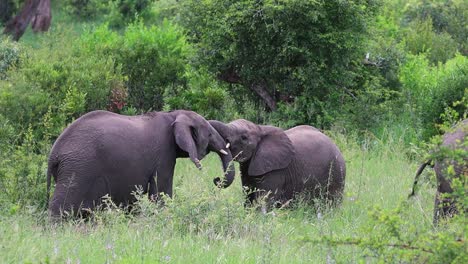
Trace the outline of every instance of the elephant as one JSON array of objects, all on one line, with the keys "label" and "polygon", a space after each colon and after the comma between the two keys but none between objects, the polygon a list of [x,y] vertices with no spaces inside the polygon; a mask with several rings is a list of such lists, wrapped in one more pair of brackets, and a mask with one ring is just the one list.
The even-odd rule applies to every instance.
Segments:
[{"label": "elephant", "polygon": [[[437,189],[435,197],[433,221],[434,225],[437,225],[440,218],[446,218],[451,217],[459,211],[457,200],[449,196],[454,191],[452,187],[452,179],[460,177],[465,184],[468,176],[468,146],[466,142],[466,137],[468,133],[468,118],[459,123],[442,136],[442,142],[439,147],[432,155],[434,158],[427,161],[420,165],[415,177],[410,197],[415,196],[415,189],[420,175],[424,170],[427,165],[435,164],[433,166],[437,179]],[[446,156],[451,153],[450,157]]]},{"label": "elephant", "polygon": [[56,187],[48,208],[50,217],[57,217],[64,213],[70,215],[85,214],[102,203],[102,196],[109,195],[115,204],[125,206],[136,202],[133,193],[138,185],[151,197],[159,198],[161,193],[172,197],[173,174],[177,158],[189,157],[196,167],[202,169],[200,160],[211,151],[217,152],[221,159],[225,178],[220,185],[227,188],[233,181],[235,174],[230,150],[225,148],[226,143],[217,131],[200,115],[192,111],[178,110],[167,112],[155,112],[134,116],[128,116],[100,110],[90,112],[77,119],[62,132],[53,145],[48,159],[47,180],[47,199],[50,193],[51,177],[56,181]]},{"label": "elephant", "polygon": [[[247,205],[266,197],[266,208],[277,207],[285,207],[299,194],[303,196],[305,201],[312,201],[320,199],[337,204],[341,201],[344,189],[346,169],[344,158],[338,148],[331,139],[314,127],[305,125],[298,126],[285,131],[277,127],[265,125],[258,125],[243,119],[238,119],[228,124],[215,120],[209,120],[210,124],[214,127],[227,142],[235,161],[239,162],[240,166],[242,184],[247,196],[246,201]],[[220,179],[215,179],[215,184],[219,184]]]}]

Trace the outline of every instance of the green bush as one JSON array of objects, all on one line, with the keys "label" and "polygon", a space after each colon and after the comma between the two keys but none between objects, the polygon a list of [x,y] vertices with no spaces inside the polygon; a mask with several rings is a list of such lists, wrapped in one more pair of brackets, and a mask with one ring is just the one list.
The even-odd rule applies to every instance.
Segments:
[{"label": "green bush", "polygon": [[102,10],[105,5],[105,1],[95,0],[64,0],[63,3],[64,8],[67,13],[76,17],[86,19],[92,19],[105,10]]},{"label": "green bush", "polygon": [[24,139],[22,144],[18,146],[13,146],[7,151],[3,152],[0,156],[0,187],[2,191],[0,194],[0,211],[10,211],[11,214],[15,208],[32,205],[40,208],[44,208],[46,203],[46,180],[45,173],[47,165],[48,141],[40,143],[35,140],[32,129],[30,128],[25,130],[22,136]]},{"label": "green bush", "polygon": [[[426,139],[433,135],[437,134],[437,130],[435,124],[441,123],[441,115],[446,107],[452,106],[454,102],[461,101],[466,94],[468,89],[468,58],[461,55],[457,55],[452,59],[443,64],[436,66],[430,66],[428,59],[422,54],[417,56],[409,56],[407,61],[400,69],[400,80],[402,84],[402,91],[407,101],[411,108],[413,123],[420,124],[424,128],[423,135]],[[456,110],[461,116],[467,108],[466,104],[457,106]]]},{"label": "green bush", "polygon": [[147,18],[151,13],[151,0],[65,0],[64,7],[65,11],[70,14],[83,19],[93,19],[100,18],[108,22],[111,27],[122,27],[136,20],[136,18]]},{"label": "green bush", "polygon": [[415,20],[409,25],[405,39],[407,49],[413,54],[427,53],[428,59],[434,64],[441,62],[443,63],[454,56],[457,51],[457,44],[448,33],[444,32],[438,33],[434,32],[432,25],[432,20],[430,17],[425,20]]},{"label": "green bush", "polygon": [[202,115],[207,119],[228,120],[234,119],[233,112],[232,100],[224,87],[211,77],[208,72],[202,69],[188,69],[185,75],[187,82],[187,87],[181,86],[173,88],[172,86],[166,89],[164,96],[164,107],[166,110],[175,109],[185,109],[194,111]]},{"label": "green bush", "polygon": [[177,26],[166,21],[159,26],[146,27],[142,22],[131,24],[122,35],[112,32],[106,25],[99,27],[96,31],[86,33],[81,40],[81,45],[91,54],[98,54],[95,56],[110,57],[115,58],[116,65],[121,65],[122,72],[128,77],[126,84],[128,88],[128,101],[129,105],[143,111],[154,110],[162,110],[164,102],[163,95],[167,89],[172,90],[180,86],[184,86],[186,82],[184,75],[186,70],[190,48],[186,41],[182,30]]},{"label": "green bush", "polygon": [[91,56],[86,52],[75,48],[69,44],[77,41],[68,39],[56,40],[57,36],[52,36],[43,40],[41,47],[35,50],[26,50],[27,54],[21,66],[13,71],[8,72],[9,76],[8,80],[0,81],[0,113],[9,119],[18,131],[22,131],[31,126],[35,135],[39,140],[45,132],[38,123],[47,113],[51,111],[51,133],[57,136],[65,125],[86,112],[98,109],[107,109],[110,103],[111,96],[114,90],[122,90],[124,78],[120,72],[120,68],[116,67],[113,59]]},{"label": "green bush", "polygon": [[19,44],[13,42],[8,38],[1,37],[0,40],[0,80],[8,78],[7,77],[7,71],[12,68],[18,65],[20,61],[21,53],[21,49]]},{"label": "green bush", "polygon": [[16,134],[15,128],[14,128],[9,119],[0,114],[0,152],[3,153],[7,152],[7,150],[11,149],[15,142]]},{"label": "green bush", "polygon": [[[443,35],[441,40],[435,40],[443,43],[436,43],[435,45],[444,45],[443,39],[449,40],[450,48],[453,49],[454,42],[457,49],[464,55],[468,55],[468,44],[467,46],[468,30],[466,27],[466,22],[468,18],[468,2],[463,0],[452,0],[448,1],[438,0],[413,0],[408,2],[404,9],[403,21],[410,23],[410,28],[414,21],[430,21],[431,25],[435,33]],[[425,43],[429,46],[434,44],[429,43]]]}]

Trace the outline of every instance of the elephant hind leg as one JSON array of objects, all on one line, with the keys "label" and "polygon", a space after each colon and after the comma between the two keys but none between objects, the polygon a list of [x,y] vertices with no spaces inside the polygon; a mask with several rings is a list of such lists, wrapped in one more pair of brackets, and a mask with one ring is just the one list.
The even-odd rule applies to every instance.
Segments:
[{"label": "elephant hind leg", "polygon": [[433,224],[437,226],[439,219],[443,219],[446,218],[451,217],[458,213],[455,200],[452,198],[448,197],[444,197],[442,196],[446,193],[442,193],[438,191],[436,194],[434,209]]},{"label": "elephant hind leg", "polygon": [[51,201],[49,204],[49,216],[52,218],[85,217],[98,205],[101,204],[102,199],[101,198],[108,193],[108,185],[102,177],[94,181],[86,181],[82,178],[70,177],[61,177],[66,180],[60,180],[57,184]]}]

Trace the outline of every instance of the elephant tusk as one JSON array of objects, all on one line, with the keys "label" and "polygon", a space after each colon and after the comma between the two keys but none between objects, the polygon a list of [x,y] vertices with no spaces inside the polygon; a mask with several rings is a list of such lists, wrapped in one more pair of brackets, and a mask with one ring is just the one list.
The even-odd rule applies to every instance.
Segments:
[{"label": "elephant tusk", "polygon": [[229,155],[228,154],[225,150],[221,149],[220,148],[219,152],[225,155]]},{"label": "elephant tusk", "polygon": [[226,146],[227,149],[229,149],[230,145],[230,143],[227,143]]}]

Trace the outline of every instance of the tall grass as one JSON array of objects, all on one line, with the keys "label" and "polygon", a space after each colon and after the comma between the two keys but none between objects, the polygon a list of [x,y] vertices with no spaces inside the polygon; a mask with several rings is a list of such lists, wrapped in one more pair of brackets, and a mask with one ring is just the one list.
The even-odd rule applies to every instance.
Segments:
[{"label": "tall grass", "polygon": [[[264,214],[256,210],[243,207],[243,196],[239,176],[229,189],[216,189],[211,180],[222,173],[219,159],[213,154],[203,160],[204,170],[198,171],[189,160],[179,159],[176,167],[174,183],[174,197],[166,202],[166,207],[158,207],[152,204],[143,196],[137,207],[139,213],[126,214],[115,208],[97,213],[92,221],[71,221],[52,226],[45,218],[45,213],[32,208],[23,210],[10,216],[0,216],[0,262],[5,263],[159,263],[222,263],[354,263],[363,261],[372,263],[381,260],[376,253],[355,245],[324,243],[316,242],[325,237],[343,241],[373,235],[368,231],[377,228],[370,212],[375,208],[382,210],[393,210],[406,200],[417,164],[407,159],[401,143],[386,144],[374,139],[358,144],[356,140],[335,134],[334,138],[342,151],[347,163],[347,175],[344,201],[341,207],[318,211],[304,204],[292,209],[282,209]],[[409,203],[401,217],[412,227],[417,226],[412,232],[420,232],[431,229],[434,187],[423,183],[417,198]]]}]

